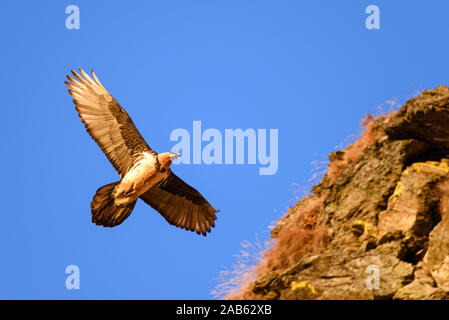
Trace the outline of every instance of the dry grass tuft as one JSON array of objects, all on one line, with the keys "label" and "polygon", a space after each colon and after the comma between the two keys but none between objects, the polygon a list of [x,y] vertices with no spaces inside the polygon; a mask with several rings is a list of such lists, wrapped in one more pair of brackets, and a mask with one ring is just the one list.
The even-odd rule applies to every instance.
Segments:
[{"label": "dry grass tuft", "polygon": [[[326,230],[321,227],[317,227],[317,222],[318,216],[322,209],[324,197],[313,196],[303,206],[294,208],[289,214],[287,219],[277,233],[276,239],[266,242],[263,250],[258,250],[258,263],[250,267],[247,264],[244,268],[236,266],[234,268],[235,273],[233,277],[227,277],[226,281],[221,283],[221,287],[217,286],[216,291],[228,291],[223,297],[230,300],[238,299],[251,300],[264,298],[259,294],[254,293],[251,289],[254,280],[270,272],[282,273],[300,261],[307,254],[319,252],[325,248],[329,240]],[[229,290],[230,287],[224,288],[232,282],[232,290]],[[258,249],[263,249],[259,245]]]},{"label": "dry grass tuft", "polygon": [[318,221],[318,217],[319,213],[323,210],[324,206],[324,202],[325,194],[319,196],[314,194],[308,197],[303,199],[295,208],[293,208],[289,215],[280,221],[283,225],[288,225],[281,228],[283,229],[291,228],[303,230],[311,230],[315,228]]},{"label": "dry grass tuft", "polygon": [[346,156],[348,163],[355,161],[366,147],[373,144],[377,141],[376,133],[373,129],[376,118],[372,114],[368,114],[361,120],[361,127],[364,128],[361,138],[347,148],[346,152]]},{"label": "dry grass tuft", "polygon": [[241,282],[240,290],[234,290],[226,295],[224,299],[233,300],[255,300],[264,299],[263,295],[253,292],[252,285],[255,279],[271,272],[281,273],[292,267],[299,262],[302,258],[308,254],[321,252],[326,247],[329,240],[328,234],[324,228],[311,229],[313,230],[297,229],[289,229],[280,233],[272,248],[264,252],[260,264],[253,267],[245,277],[246,281]]},{"label": "dry grass tuft", "polygon": [[210,292],[215,298],[220,299],[226,298],[229,296],[236,295],[243,290],[246,286],[254,281],[257,277],[256,266],[259,265],[264,253],[272,247],[273,241],[269,240],[262,243],[257,236],[255,242],[245,241],[241,243],[242,248],[239,254],[234,255],[235,262],[230,269],[226,268],[220,272],[218,277],[214,280],[218,282],[217,286]]},{"label": "dry grass tuft", "polygon": [[334,183],[339,174],[344,170],[349,163],[356,161],[364,149],[369,146],[377,142],[377,137],[376,133],[374,129],[375,120],[387,117],[383,115],[376,117],[369,113],[362,119],[360,126],[363,130],[361,136],[358,140],[347,147],[346,150],[337,152],[335,158],[329,163],[328,167],[327,176],[331,184]]},{"label": "dry grass tuft", "polygon": [[279,233],[273,248],[265,253],[261,265],[257,267],[257,274],[262,275],[272,271],[283,272],[298,263],[306,254],[317,252],[326,247],[328,238],[327,233],[324,229],[320,228],[315,229],[288,229]]}]

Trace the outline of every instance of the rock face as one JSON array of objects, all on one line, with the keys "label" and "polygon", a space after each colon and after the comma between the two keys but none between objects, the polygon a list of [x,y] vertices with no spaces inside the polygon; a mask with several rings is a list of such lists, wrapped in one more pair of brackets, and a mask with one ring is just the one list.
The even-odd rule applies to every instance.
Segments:
[{"label": "rock face", "polygon": [[[331,154],[328,172],[319,184],[312,189],[313,194],[298,202],[278,223],[272,230],[272,237],[276,238],[289,229],[326,229],[329,240],[325,247],[316,252],[309,252],[285,268],[261,268],[256,281],[247,285],[235,298],[287,299],[449,299],[449,88],[441,86],[433,90],[426,90],[418,97],[411,99],[397,112],[388,116],[373,119],[369,127],[371,139],[354,155],[348,156],[354,149],[357,143],[343,150]],[[314,204],[312,211],[303,212],[305,207],[310,208],[309,203],[319,201],[320,205]]]}]

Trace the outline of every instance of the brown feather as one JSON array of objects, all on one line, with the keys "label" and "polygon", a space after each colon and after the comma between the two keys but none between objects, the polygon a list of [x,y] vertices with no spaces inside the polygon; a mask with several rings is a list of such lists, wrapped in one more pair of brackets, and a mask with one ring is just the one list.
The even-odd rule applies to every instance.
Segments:
[{"label": "brown feather", "polygon": [[75,98],[74,102],[79,115],[82,121],[85,125],[87,131],[100,147],[119,174],[123,177],[135,162],[137,156],[143,152],[155,153],[147,144],[140,134],[129,116],[113,97],[106,91],[96,76],[92,74],[94,80],[80,68],[81,75],[71,69],[73,76],[68,75],[66,78],[72,82],[65,82],[69,89],[69,94]]},{"label": "brown feather", "polygon": [[184,229],[196,232],[205,236],[214,226],[214,222],[217,218],[215,213],[220,212],[212,207],[207,201],[197,190],[190,186],[170,171],[168,178],[161,184],[151,188],[139,197],[156,210],[171,224]]}]

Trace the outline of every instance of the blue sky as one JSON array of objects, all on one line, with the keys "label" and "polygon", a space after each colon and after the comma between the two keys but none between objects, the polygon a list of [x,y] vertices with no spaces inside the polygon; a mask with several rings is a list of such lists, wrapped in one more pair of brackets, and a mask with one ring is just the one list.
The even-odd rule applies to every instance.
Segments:
[{"label": "blue sky", "polygon": [[[242,241],[268,238],[267,226],[282,215],[298,194],[295,190],[309,190],[314,160],[322,160],[349,136],[359,133],[359,121],[368,112],[377,113],[379,105],[395,99],[401,104],[421,90],[448,83],[449,67],[448,19],[449,3],[442,1],[238,1],[129,1],[120,3],[107,1],[3,1],[0,5],[2,125],[0,129],[2,140],[2,202],[0,232],[0,298],[31,299],[210,299],[219,272],[232,264]],[[215,230],[205,238],[169,225],[159,214],[140,201],[131,215],[120,227],[108,229],[91,224],[90,203],[97,188],[117,180],[118,176],[101,151],[85,131],[63,82],[70,68],[94,69],[104,85],[127,111],[151,147],[160,152],[168,151],[175,143],[168,139],[175,128],[184,128],[191,132],[193,120],[201,120],[203,129],[279,129],[279,167],[276,175],[260,176],[259,165],[178,165],[173,168],[177,175],[198,189],[220,211]],[[370,3],[380,7],[380,30],[367,30],[365,9]],[[80,30],[67,30],[65,8],[73,3],[80,8]],[[73,264],[80,268],[80,290],[67,290],[65,268]]]}]

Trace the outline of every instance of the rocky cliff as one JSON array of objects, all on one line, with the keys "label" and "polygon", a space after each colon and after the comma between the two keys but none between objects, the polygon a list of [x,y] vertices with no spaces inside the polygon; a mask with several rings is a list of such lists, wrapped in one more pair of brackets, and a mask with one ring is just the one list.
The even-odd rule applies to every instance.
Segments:
[{"label": "rocky cliff", "polygon": [[365,131],[359,140],[344,150],[331,153],[327,172],[320,183],[314,186],[310,195],[296,203],[271,231],[271,236],[275,241],[274,246],[264,254],[260,264],[255,267],[256,280],[244,284],[238,292],[228,295],[229,299],[449,299],[449,87],[441,86],[433,90],[426,90],[419,96],[410,100],[398,111],[385,116],[376,117],[370,116],[365,119]]}]

